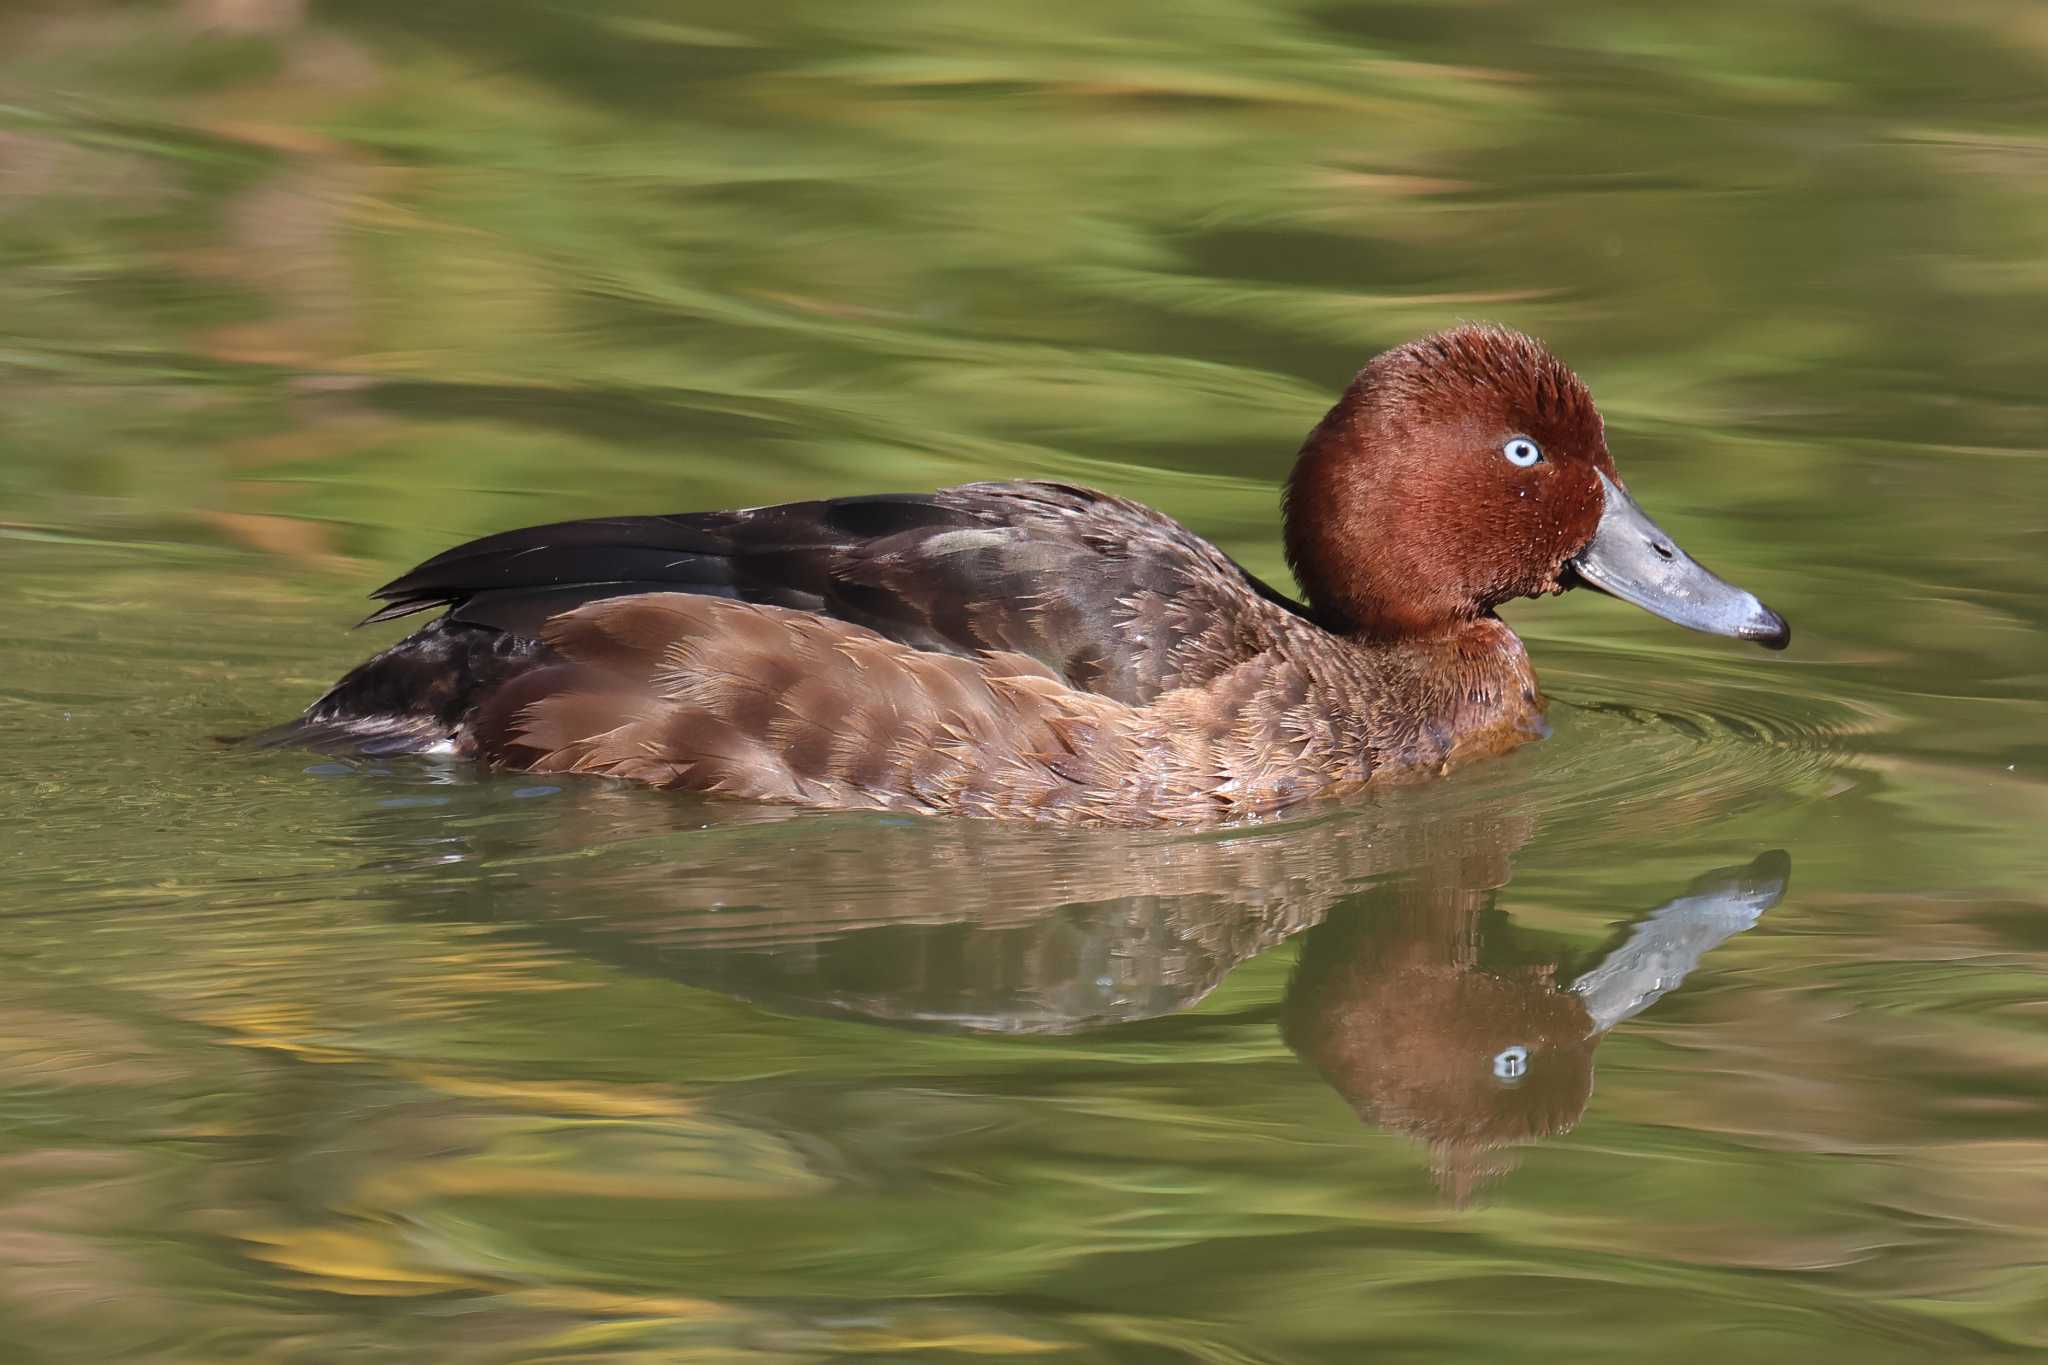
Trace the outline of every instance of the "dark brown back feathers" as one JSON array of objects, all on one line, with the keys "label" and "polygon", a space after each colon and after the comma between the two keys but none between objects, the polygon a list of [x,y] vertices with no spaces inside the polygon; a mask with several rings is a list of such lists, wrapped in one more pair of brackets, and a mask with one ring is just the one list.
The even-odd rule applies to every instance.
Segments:
[{"label": "dark brown back feathers", "polygon": [[1075,688],[1138,703],[1174,687],[1196,685],[1272,643],[1276,620],[1295,607],[1178,523],[1139,504],[1092,491],[1050,483],[984,483],[927,493],[875,495],[720,512],[578,521],[505,532],[453,548],[379,589],[373,623],[446,604],[450,620],[533,636],[549,618],[586,602],[647,592],[683,592],[805,612],[853,624],[917,649],[968,656],[1001,650],[1031,657]]}]

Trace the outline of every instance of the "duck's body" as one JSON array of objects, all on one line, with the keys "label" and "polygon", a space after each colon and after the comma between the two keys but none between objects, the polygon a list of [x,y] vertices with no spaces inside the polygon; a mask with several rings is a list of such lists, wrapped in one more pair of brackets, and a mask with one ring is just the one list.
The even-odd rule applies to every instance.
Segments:
[{"label": "duck's body", "polygon": [[[1000,483],[724,512],[571,522],[495,535],[446,552],[379,590],[378,620],[445,605],[448,613],[352,671],[277,738],[379,751],[448,751],[512,769],[600,774],[738,797],[811,806],[1134,824],[1211,822],[1276,813],[1320,794],[1501,751],[1541,732],[1542,702],[1523,646],[1491,610],[1508,597],[1558,590],[1569,558],[1585,573],[1596,529],[1635,507],[1611,480],[1597,414],[1574,377],[1526,337],[1469,327],[1380,357],[1310,437],[1289,489],[1288,551],[1310,604],[1289,601],[1171,518],[1123,498],[1057,483]],[[1479,441],[1554,445],[1559,470],[1500,482],[1461,453],[1430,450],[1481,421]],[[1409,386],[1428,379],[1451,409],[1453,433],[1418,429]],[[1773,643],[1784,625],[1743,593],[1744,632]],[[1450,494],[1474,499],[1466,517],[1443,514]],[[1568,450],[1588,467],[1568,475]]]}]

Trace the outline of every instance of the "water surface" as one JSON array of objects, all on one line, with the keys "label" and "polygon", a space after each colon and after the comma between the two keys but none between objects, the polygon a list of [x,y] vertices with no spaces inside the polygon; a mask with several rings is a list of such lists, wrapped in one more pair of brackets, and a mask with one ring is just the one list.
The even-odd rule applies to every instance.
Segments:
[{"label": "water surface", "polygon": [[[2048,370],[2048,30],[2030,3],[1731,5],[1701,15],[1608,4],[1104,5],[365,4],[189,0],[15,6],[0,17],[0,933],[0,1342],[20,1361],[1951,1360],[2027,1357],[2048,1346],[2048,1086],[2043,1085],[2048,505],[2040,376]],[[1553,738],[1500,761],[1252,830],[1132,834],[777,812],[437,763],[218,753],[210,739],[286,717],[396,628],[347,633],[368,588],[459,538],[555,517],[712,507],[995,477],[1073,478],[1153,502],[1280,582],[1275,485],[1330,396],[1374,350],[1468,316],[1543,334],[1593,384],[1633,491],[1694,552],[1795,622],[1786,656],[1699,638],[1589,594],[1509,608],[1553,699]]]}]

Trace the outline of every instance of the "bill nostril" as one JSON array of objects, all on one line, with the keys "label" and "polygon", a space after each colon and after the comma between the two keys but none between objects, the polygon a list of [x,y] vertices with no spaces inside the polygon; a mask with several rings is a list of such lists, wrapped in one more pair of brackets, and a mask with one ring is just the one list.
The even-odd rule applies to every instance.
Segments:
[{"label": "bill nostril", "polygon": [[1652,541],[1651,546],[1652,550],[1661,558],[1667,561],[1675,560],[1675,550],[1669,543],[1661,541]]}]

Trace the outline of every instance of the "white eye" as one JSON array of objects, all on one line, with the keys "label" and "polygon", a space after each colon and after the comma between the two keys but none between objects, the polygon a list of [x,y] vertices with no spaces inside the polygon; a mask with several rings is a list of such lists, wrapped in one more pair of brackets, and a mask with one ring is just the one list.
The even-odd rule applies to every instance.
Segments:
[{"label": "white eye", "polygon": [[1495,1055],[1492,1064],[1494,1076],[1503,1081],[1512,1082],[1520,1079],[1528,1072],[1529,1054],[1527,1048],[1516,1043]]},{"label": "white eye", "polygon": [[1541,461],[1543,456],[1539,446],[1532,440],[1523,436],[1516,436],[1507,441],[1502,448],[1503,455],[1511,464],[1519,468],[1528,468]]}]

